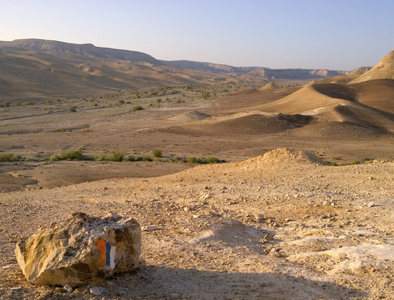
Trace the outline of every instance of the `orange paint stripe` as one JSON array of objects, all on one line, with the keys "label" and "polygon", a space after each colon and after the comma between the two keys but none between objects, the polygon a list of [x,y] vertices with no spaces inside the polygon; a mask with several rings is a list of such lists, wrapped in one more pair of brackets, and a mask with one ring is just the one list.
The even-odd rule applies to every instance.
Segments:
[{"label": "orange paint stripe", "polygon": [[103,239],[99,239],[101,240],[97,240],[97,247],[100,252],[101,258],[101,259],[105,261],[106,259],[106,241]]}]

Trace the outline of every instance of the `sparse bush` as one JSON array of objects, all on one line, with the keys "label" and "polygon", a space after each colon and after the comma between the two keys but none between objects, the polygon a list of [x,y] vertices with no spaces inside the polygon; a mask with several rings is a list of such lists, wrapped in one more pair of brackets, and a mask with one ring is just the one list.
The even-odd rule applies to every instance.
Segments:
[{"label": "sparse bush", "polygon": [[72,150],[71,150],[67,152],[62,152],[59,157],[60,157],[61,160],[81,160],[83,155],[82,156],[82,151]]},{"label": "sparse bush", "polygon": [[60,158],[57,154],[53,154],[49,157],[49,161],[56,161],[60,160]]},{"label": "sparse bush", "polygon": [[124,100],[120,100],[118,101],[120,105],[126,104],[125,103],[125,101]]},{"label": "sparse bush", "polygon": [[177,163],[181,163],[186,162],[186,160],[180,157],[177,156],[173,158],[172,161]]},{"label": "sparse bush", "polygon": [[136,161],[136,158],[133,156],[131,155],[127,157],[127,161],[132,161],[130,162]]},{"label": "sparse bush", "polygon": [[360,163],[359,161],[354,161],[353,160],[352,165],[356,165]]},{"label": "sparse bush", "polygon": [[105,154],[102,154],[102,155],[95,157],[94,156],[94,161],[103,161],[107,160],[107,158]]},{"label": "sparse bush", "polygon": [[21,158],[18,156],[13,155],[15,154],[9,153],[3,153],[5,154],[0,154],[0,162],[11,162],[17,160],[18,160]]},{"label": "sparse bush", "polygon": [[132,111],[137,111],[144,110],[144,108],[142,106],[138,105],[139,106],[134,106],[132,109]]},{"label": "sparse bush", "polygon": [[189,157],[187,160],[188,163],[201,163],[201,160],[196,158],[197,157]]},{"label": "sparse bush", "polygon": [[124,155],[123,153],[115,151],[112,151],[108,159],[108,160],[113,161],[119,162],[123,161]]},{"label": "sparse bush", "polygon": [[69,112],[76,112],[76,106],[71,107],[69,108]]},{"label": "sparse bush", "polygon": [[204,158],[204,162],[209,164],[213,164],[220,163],[220,160],[218,158],[214,157],[209,157],[205,159]]},{"label": "sparse bush", "polygon": [[152,150],[153,156],[158,158],[162,156],[162,150],[158,149],[154,149]]}]

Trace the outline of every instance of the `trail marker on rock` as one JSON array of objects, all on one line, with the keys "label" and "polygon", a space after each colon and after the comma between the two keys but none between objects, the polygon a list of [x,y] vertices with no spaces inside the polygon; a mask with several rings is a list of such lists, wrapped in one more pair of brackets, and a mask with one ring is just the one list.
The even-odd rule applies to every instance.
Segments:
[{"label": "trail marker on rock", "polygon": [[116,273],[131,271],[140,266],[141,240],[141,228],[138,222],[132,218],[123,218],[118,215],[110,215],[104,218],[91,217],[84,213],[74,213],[66,220],[60,223],[41,228],[37,233],[18,243],[15,250],[17,260],[27,280],[34,284],[41,285],[68,285],[72,287],[84,284],[92,279],[109,277]]}]

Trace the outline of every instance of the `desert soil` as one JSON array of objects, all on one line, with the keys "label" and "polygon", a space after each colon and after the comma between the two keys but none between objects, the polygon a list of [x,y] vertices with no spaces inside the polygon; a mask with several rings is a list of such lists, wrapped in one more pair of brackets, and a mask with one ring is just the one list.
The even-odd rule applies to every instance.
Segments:
[{"label": "desert soil", "polygon": [[367,164],[335,167],[325,165],[318,159],[303,152],[279,149],[245,161],[225,164],[198,166],[176,174],[153,178],[112,179],[49,189],[3,193],[1,197],[0,235],[3,245],[1,249],[0,288],[1,299],[96,299],[87,290],[88,286],[79,287],[69,294],[61,288],[33,286],[27,282],[16,262],[14,254],[15,243],[21,238],[31,235],[40,226],[67,218],[70,213],[81,211],[96,216],[105,216],[108,212],[134,217],[143,225],[158,225],[158,231],[143,232],[142,260],[146,263],[139,271],[92,283],[107,289],[98,299],[372,299],[391,298],[394,294],[392,283],[393,276],[394,245],[392,219],[394,206],[392,201],[394,176],[394,163],[378,161]]}]

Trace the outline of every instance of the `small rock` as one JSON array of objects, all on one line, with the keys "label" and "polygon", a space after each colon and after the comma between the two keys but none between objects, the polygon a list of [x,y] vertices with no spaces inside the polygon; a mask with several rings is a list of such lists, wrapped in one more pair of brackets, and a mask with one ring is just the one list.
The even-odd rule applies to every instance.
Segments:
[{"label": "small rock", "polygon": [[143,231],[151,231],[158,230],[158,226],[154,225],[150,225],[146,226],[142,226],[141,229]]},{"label": "small rock", "polygon": [[322,219],[326,219],[327,217],[324,213],[321,217]]},{"label": "small rock", "polygon": [[263,222],[264,218],[264,215],[261,213],[260,213],[254,218],[256,218],[256,222],[261,222],[259,223]]},{"label": "small rock", "polygon": [[102,293],[99,287],[91,287],[89,290],[90,293],[96,296],[102,295],[100,294]]},{"label": "small rock", "polygon": [[64,289],[69,293],[71,293],[73,291],[72,287],[68,284],[64,286]]},{"label": "small rock", "polygon": [[368,207],[370,208],[374,206],[374,202],[368,202],[367,204],[367,208]]},{"label": "small rock", "polygon": [[12,286],[11,291],[17,291],[21,290],[21,287],[13,287]]},{"label": "small rock", "polygon": [[262,240],[263,243],[265,243],[273,240],[275,235],[273,234],[268,234],[264,236]]}]

